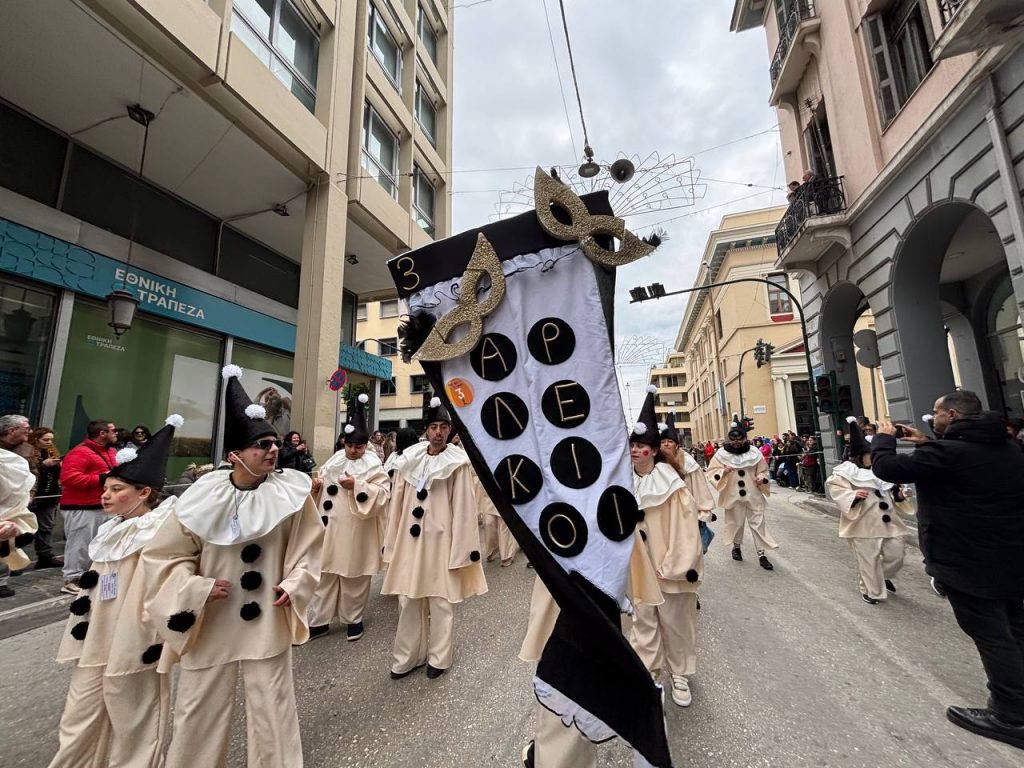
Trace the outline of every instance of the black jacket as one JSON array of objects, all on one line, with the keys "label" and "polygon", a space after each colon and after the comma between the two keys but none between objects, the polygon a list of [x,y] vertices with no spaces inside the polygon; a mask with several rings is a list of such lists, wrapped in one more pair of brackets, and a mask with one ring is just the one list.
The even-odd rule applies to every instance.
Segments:
[{"label": "black jacket", "polygon": [[917,484],[919,542],[929,574],[953,589],[987,599],[1019,599],[1024,596],[1024,454],[1007,438],[1004,419],[994,412],[952,421],[942,438],[921,444],[911,454],[897,455],[895,437],[878,433],[871,442],[873,474],[886,481]]}]

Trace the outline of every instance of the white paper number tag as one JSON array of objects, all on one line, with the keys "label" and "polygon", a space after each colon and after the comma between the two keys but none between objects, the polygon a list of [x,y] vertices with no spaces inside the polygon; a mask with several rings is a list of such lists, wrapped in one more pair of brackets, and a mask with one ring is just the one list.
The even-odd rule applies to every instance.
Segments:
[{"label": "white paper number tag", "polygon": [[118,593],[118,574],[115,572],[100,575],[100,601],[115,599]]},{"label": "white paper number tag", "polygon": [[230,532],[232,540],[236,540],[240,537],[241,533],[239,520],[236,516],[232,516],[229,521]]}]

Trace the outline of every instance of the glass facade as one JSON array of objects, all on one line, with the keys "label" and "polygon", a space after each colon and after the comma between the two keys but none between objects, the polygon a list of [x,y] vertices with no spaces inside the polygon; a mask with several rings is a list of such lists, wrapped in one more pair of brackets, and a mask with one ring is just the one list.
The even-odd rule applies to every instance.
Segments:
[{"label": "glass facade", "polygon": [[26,416],[34,426],[39,421],[55,316],[56,297],[54,293],[24,286],[20,283],[0,279],[0,414],[17,414]]},{"label": "glass facade", "polygon": [[292,356],[261,347],[240,342],[236,340],[233,345],[231,359],[232,363],[241,367],[244,372],[241,382],[248,393],[255,403],[263,405],[267,412],[267,419],[281,436],[291,430],[291,416],[294,362]]}]

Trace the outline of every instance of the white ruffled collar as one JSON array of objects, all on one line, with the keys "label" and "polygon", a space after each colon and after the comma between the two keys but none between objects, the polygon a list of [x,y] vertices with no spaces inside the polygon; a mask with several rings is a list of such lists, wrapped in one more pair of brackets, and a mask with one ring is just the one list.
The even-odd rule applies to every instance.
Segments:
[{"label": "white ruffled collar", "polygon": [[847,461],[836,465],[833,469],[833,474],[846,480],[855,486],[874,489],[882,491],[889,491],[894,484],[882,480],[873,474],[871,468],[862,468],[851,462]]},{"label": "white ruffled collar", "polygon": [[688,451],[680,451],[680,455],[682,456],[683,469],[685,474],[690,474],[701,469],[696,460],[692,457]]},{"label": "white ruffled collar", "polygon": [[319,474],[322,479],[336,481],[344,474],[361,479],[382,470],[382,464],[375,452],[368,448],[360,459],[353,461],[347,458],[343,449],[331,456],[319,469]]},{"label": "white ruffled collar", "polygon": [[171,495],[155,508],[138,517],[126,519],[114,517],[102,523],[89,546],[89,556],[95,562],[114,562],[122,560],[140,550],[154,537],[165,519],[169,516],[177,501],[177,497]]},{"label": "white ruffled collar", "polygon": [[429,489],[431,482],[448,479],[459,467],[469,464],[469,458],[464,449],[451,443],[440,453],[432,456],[428,452],[429,442],[423,441],[409,447],[395,460],[394,469],[407,482],[417,487]]},{"label": "white ruffled collar", "polygon": [[29,502],[31,491],[35,483],[35,477],[31,472],[28,462],[21,456],[11,451],[4,449],[0,449],[0,472],[4,477],[4,482],[8,487],[10,491],[0,504],[0,519],[25,508]]},{"label": "white ruffled collar", "polygon": [[285,469],[271,473],[255,490],[240,491],[231,483],[229,470],[217,470],[201,477],[186,490],[179,499],[174,512],[183,526],[206,542],[217,545],[231,545],[255,539],[267,534],[302,507],[311,490],[312,480],[310,476],[297,470]]},{"label": "white ruffled collar", "polygon": [[717,451],[714,456],[720,463],[735,468],[743,468],[754,466],[764,458],[759,449],[751,445],[746,452],[742,454],[734,454],[722,448]]},{"label": "white ruffled collar", "polygon": [[682,479],[672,466],[666,462],[655,463],[653,471],[645,475],[640,475],[633,469],[634,491],[639,509],[647,509],[659,506],[675,493],[686,487]]}]

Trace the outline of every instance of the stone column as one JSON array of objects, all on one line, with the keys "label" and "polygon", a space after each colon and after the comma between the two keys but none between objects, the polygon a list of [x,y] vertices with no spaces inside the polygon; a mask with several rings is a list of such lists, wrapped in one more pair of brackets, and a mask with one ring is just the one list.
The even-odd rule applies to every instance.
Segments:
[{"label": "stone column", "polygon": [[773,434],[778,434],[795,428],[795,415],[792,408],[792,403],[788,386],[788,374],[774,374],[772,378],[774,394],[776,429]]}]

